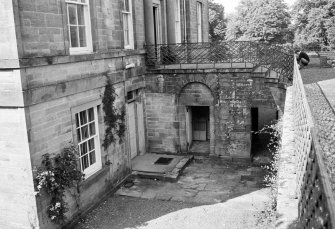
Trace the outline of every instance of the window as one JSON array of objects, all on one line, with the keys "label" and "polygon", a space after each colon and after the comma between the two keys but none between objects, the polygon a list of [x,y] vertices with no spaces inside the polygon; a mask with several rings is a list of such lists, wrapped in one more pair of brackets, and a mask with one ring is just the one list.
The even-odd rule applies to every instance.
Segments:
[{"label": "window", "polygon": [[127,93],[127,101],[128,103],[132,102],[139,96],[140,92],[140,91],[139,89],[135,89],[137,90],[129,91]]},{"label": "window", "polygon": [[123,5],[122,14],[123,22],[124,40],[124,48],[127,49],[133,49],[134,45],[133,37],[133,33],[132,14],[132,1],[130,0],[123,0]]},{"label": "window", "polygon": [[67,9],[68,29],[69,33],[70,49],[70,54],[79,54],[92,52],[92,43],[91,30],[89,10],[89,5],[88,0],[66,0]]},{"label": "window", "polygon": [[176,43],[181,43],[181,19],[180,21],[181,16],[180,1],[181,0],[175,0],[176,12],[176,16],[175,29],[176,39]]},{"label": "window", "polygon": [[198,42],[202,42],[202,3],[198,2],[197,3],[197,38]]},{"label": "window", "polygon": [[161,5],[156,3],[158,2],[156,0],[155,3],[153,5],[153,11],[154,29],[154,34],[155,44],[162,44],[162,34],[161,17]]},{"label": "window", "polygon": [[93,107],[86,110],[83,110],[75,114],[76,131],[78,143],[80,163],[80,167],[86,178],[88,177],[97,171],[102,168],[101,161],[100,146],[100,142],[98,132],[98,122],[97,107]]}]

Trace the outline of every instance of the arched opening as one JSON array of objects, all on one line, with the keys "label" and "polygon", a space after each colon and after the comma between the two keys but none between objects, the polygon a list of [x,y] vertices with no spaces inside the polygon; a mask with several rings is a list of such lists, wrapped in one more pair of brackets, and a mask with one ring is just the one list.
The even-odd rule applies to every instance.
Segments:
[{"label": "arched opening", "polygon": [[214,98],[209,87],[201,83],[195,82],[186,84],[180,91],[179,98],[178,108],[179,120],[181,124],[180,133],[181,150],[189,153],[205,155],[214,153],[214,130]]}]

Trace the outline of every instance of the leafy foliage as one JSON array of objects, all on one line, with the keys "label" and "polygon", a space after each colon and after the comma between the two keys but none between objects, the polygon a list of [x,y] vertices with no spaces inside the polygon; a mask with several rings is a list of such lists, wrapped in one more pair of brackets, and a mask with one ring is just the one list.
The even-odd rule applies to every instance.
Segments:
[{"label": "leafy foliage", "polygon": [[238,6],[237,11],[237,15],[233,16],[228,22],[227,27],[227,40],[250,40],[267,42],[272,43],[285,43],[289,41],[291,37],[291,33],[289,28],[290,22],[290,17],[287,6],[283,0],[242,0]]},{"label": "leafy foliage", "polygon": [[104,149],[106,150],[110,144],[116,141],[116,134],[119,138],[119,142],[122,142],[123,140],[124,135],[125,131],[125,108],[123,105],[119,111],[115,107],[115,97],[116,95],[115,90],[113,86],[109,80],[107,80],[107,84],[106,85],[102,102],[103,104],[103,109],[105,114],[104,118],[104,122],[106,126],[105,135],[104,139],[103,144]]},{"label": "leafy foliage", "polygon": [[304,46],[312,44],[318,44],[322,46],[328,46],[335,47],[335,0],[298,0],[295,4],[293,8],[294,23],[295,33],[295,44],[299,46]]},{"label": "leafy foliage", "polygon": [[211,41],[220,41],[224,40],[225,37],[226,21],[224,17],[224,8],[221,4],[217,3],[214,2],[214,0],[210,0],[208,3],[209,11],[209,34]]},{"label": "leafy foliage", "polygon": [[84,174],[77,168],[78,158],[78,149],[75,145],[71,144],[69,146],[65,147],[61,153],[53,157],[50,156],[50,154],[44,154],[42,157],[42,167],[38,168],[37,173],[35,180],[37,190],[36,194],[40,195],[40,190],[45,189],[48,194],[51,198],[50,203],[48,207],[48,215],[52,222],[60,224],[64,223],[66,219],[65,213],[68,211],[67,204],[64,200],[65,194],[65,190],[71,188],[76,187],[76,193],[79,194],[79,183],[84,179]]},{"label": "leafy foliage", "polygon": [[272,154],[273,158],[270,165],[264,166],[267,172],[267,174],[264,179],[266,186],[270,188],[270,201],[266,205],[264,211],[259,215],[258,219],[258,223],[262,225],[270,225],[275,223],[276,217],[277,202],[278,188],[278,179],[279,159],[279,155],[281,148],[281,144],[282,130],[283,120],[281,119],[276,122],[270,125],[266,126],[261,130],[256,133],[259,134],[264,134],[262,133],[270,134],[270,141],[267,146]]}]

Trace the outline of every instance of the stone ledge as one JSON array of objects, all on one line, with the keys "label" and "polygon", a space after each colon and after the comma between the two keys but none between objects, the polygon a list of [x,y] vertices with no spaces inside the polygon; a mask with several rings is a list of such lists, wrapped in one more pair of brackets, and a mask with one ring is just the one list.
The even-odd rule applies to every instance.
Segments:
[{"label": "stone ledge", "polygon": [[70,55],[58,56],[28,57],[20,58],[19,61],[20,63],[20,67],[32,67],[52,65],[59,64],[63,64],[79,62],[96,60],[105,59],[115,58],[120,57],[124,57],[137,55],[141,55],[145,54],[145,50],[141,49],[142,50],[112,50],[108,52],[100,53],[95,53],[79,55]]}]

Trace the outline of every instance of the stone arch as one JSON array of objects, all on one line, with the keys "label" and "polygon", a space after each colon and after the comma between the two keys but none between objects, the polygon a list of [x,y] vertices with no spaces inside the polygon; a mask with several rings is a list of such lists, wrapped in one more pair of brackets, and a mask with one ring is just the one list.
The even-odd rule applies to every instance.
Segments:
[{"label": "stone arch", "polygon": [[197,73],[199,74],[189,75],[181,75],[176,82],[175,89],[175,93],[176,93],[178,98],[179,98],[184,88],[193,83],[198,83],[205,86],[210,92],[213,98],[213,104],[215,104],[217,99],[216,93],[217,87],[217,75],[212,73],[206,74],[202,73],[202,74]]},{"label": "stone arch", "polygon": [[192,83],[188,83],[181,88],[178,94],[178,96],[179,104],[191,106],[211,106],[215,104],[214,101],[215,96],[213,92],[207,85],[200,82],[190,82]]}]

